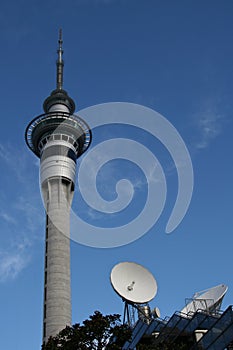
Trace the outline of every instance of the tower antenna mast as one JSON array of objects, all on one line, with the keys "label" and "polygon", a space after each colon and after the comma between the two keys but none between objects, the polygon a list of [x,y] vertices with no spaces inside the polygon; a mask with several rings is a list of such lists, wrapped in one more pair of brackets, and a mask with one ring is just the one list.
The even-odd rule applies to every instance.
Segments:
[{"label": "tower antenna mast", "polygon": [[63,69],[64,65],[63,56],[63,50],[62,46],[63,42],[62,37],[62,29],[60,29],[59,32],[59,37],[58,44],[59,44],[57,52],[58,54],[58,58],[56,63],[57,65],[57,88],[58,90],[62,90],[63,84]]}]

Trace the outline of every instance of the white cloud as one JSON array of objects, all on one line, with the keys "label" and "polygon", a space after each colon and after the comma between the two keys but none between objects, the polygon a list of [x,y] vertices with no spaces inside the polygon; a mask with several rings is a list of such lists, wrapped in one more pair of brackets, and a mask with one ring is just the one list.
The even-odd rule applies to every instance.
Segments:
[{"label": "white cloud", "polygon": [[7,149],[1,144],[0,145],[0,156],[2,159],[3,160],[7,163],[10,164],[10,155]]},{"label": "white cloud", "polygon": [[213,109],[212,111],[210,108],[205,111],[201,113],[197,116],[198,124],[198,128],[200,137],[198,141],[195,144],[195,148],[198,149],[202,149],[207,148],[212,141],[221,133],[222,129],[222,124],[224,119],[223,115],[220,114]]},{"label": "white cloud", "polygon": [[201,131],[202,137],[202,138],[198,144],[197,142],[197,148],[206,148],[212,140],[218,136],[220,134],[221,130],[221,120],[220,122],[221,117],[217,115],[205,115],[200,119],[199,123],[199,127]]},{"label": "white cloud", "polygon": [[93,209],[89,207],[88,208],[86,211],[86,213],[89,219],[95,220],[99,219],[103,217],[103,214],[102,213],[98,211],[98,212]]},{"label": "white cloud", "polygon": [[14,251],[10,252],[0,252],[0,282],[5,282],[9,280],[15,279],[18,275],[28,264],[30,260],[30,257],[25,254],[25,250],[21,248],[19,248]]},{"label": "white cloud", "polygon": [[[9,205],[6,206],[5,198],[8,198],[7,190],[2,189],[2,193],[6,193],[0,201],[1,208],[0,213],[0,217],[8,223],[11,224],[19,224],[22,218],[24,218],[25,228],[31,232],[38,228],[43,220],[42,200],[41,199],[38,187],[39,185],[39,181],[35,181],[35,177],[33,177],[33,171],[29,170],[29,164],[31,164],[29,157],[29,153],[23,152],[22,149],[16,149],[10,144],[0,144],[0,158],[6,165],[5,170],[9,173],[8,178],[12,177],[12,185],[10,189],[14,194],[14,198]],[[34,165],[38,166],[39,163],[35,161]],[[16,189],[14,191],[14,185]]]},{"label": "white cloud", "polygon": [[9,144],[5,145],[5,144],[0,143],[0,157],[14,174],[19,181],[24,184],[26,180],[25,181],[25,176],[28,172],[27,166],[28,164],[28,154],[21,149],[19,148],[16,149],[13,145]]},{"label": "white cloud", "polygon": [[32,258],[33,245],[44,237],[41,234],[41,230],[44,230],[44,215],[42,203],[40,203],[40,194],[38,188],[38,183],[35,179],[34,172],[28,169],[31,164],[29,153],[23,151],[22,148],[15,149],[11,144],[0,144],[0,160],[3,164],[5,173],[4,174],[9,181],[6,181],[6,186],[2,188],[0,200],[0,219],[2,223],[2,231],[4,227],[4,233],[1,237],[0,262],[0,283],[5,283],[16,278],[28,265]]},{"label": "white cloud", "polygon": [[0,250],[0,282],[6,282],[15,279],[21,272],[21,271],[27,267],[31,259],[30,250],[32,245],[32,241],[25,236],[20,235],[17,239],[14,239],[13,243],[7,248],[9,249]]},{"label": "white cloud", "polygon": [[15,221],[14,217],[3,211],[0,212],[0,217],[4,219],[7,223],[12,224],[16,224],[16,219]]},{"label": "white cloud", "polygon": [[33,195],[31,195],[31,199],[23,195],[18,197],[14,204],[14,208],[17,210],[17,214],[19,214],[24,220],[25,224],[25,228],[31,233],[33,233],[39,229],[43,225],[44,221],[44,211],[40,209],[42,209],[42,202],[39,204],[40,199],[42,201],[40,197],[36,195],[33,202]]}]

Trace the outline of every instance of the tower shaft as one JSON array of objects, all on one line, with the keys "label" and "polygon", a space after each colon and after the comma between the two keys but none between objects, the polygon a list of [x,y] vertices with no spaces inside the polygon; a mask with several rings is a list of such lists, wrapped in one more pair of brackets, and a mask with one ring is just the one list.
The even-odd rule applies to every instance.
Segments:
[{"label": "tower shaft", "polygon": [[70,232],[70,207],[73,195],[73,186],[71,182],[62,178],[53,178],[47,180],[42,187],[44,202],[47,210],[46,221],[46,233],[45,256],[44,285],[44,304],[43,327],[43,342],[46,342],[50,336],[54,336],[68,325],[71,325],[71,299],[70,276],[70,242],[69,238]]}]

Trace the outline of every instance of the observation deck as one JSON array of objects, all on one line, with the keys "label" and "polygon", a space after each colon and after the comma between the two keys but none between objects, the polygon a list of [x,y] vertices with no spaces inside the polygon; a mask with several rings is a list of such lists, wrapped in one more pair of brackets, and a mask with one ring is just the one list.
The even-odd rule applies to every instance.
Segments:
[{"label": "observation deck", "polygon": [[48,141],[56,140],[57,141],[61,140],[70,143],[75,149],[77,158],[81,155],[87,150],[91,143],[92,135],[91,131],[87,123],[83,119],[76,115],[66,112],[58,111],[54,111],[39,115],[32,120],[27,127],[25,133],[25,139],[28,146],[36,156],[41,157],[42,150]]}]

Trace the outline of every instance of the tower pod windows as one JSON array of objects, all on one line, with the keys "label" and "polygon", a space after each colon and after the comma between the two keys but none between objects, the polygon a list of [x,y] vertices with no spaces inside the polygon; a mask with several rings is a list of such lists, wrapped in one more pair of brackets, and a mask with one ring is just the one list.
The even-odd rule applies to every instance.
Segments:
[{"label": "tower pod windows", "polygon": [[42,159],[44,159],[53,156],[63,156],[67,157],[71,159],[75,162],[77,157],[75,153],[71,148],[61,145],[53,145],[48,147],[43,151],[42,155]]}]

